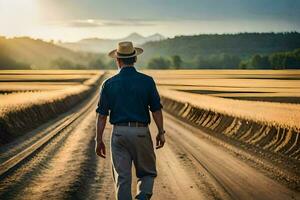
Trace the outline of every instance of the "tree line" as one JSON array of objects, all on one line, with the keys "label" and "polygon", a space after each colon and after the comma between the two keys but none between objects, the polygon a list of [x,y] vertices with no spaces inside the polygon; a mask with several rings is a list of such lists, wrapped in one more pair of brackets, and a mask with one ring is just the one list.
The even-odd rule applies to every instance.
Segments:
[{"label": "tree line", "polygon": [[[195,69],[300,69],[300,49],[296,49],[296,50],[288,52],[281,52],[275,53],[268,55],[264,55],[256,54],[249,58],[245,59],[240,58],[239,56],[226,54],[212,55],[206,57],[202,55],[197,56],[196,60],[190,61],[184,61],[179,55],[175,55],[170,57],[155,57],[149,60],[148,65],[143,68],[156,69],[186,69],[190,68]],[[116,65],[114,60],[106,61],[106,59],[100,56],[93,56],[87,64],[87,65],[76,63],[71,60],[61,57],[59,57],[51,61],[51,65],[53,69],[116,69]],[[31,69],[30,65],[26,63],[19,62],[4,54],[2,50],[0,53],[0,69]]]},{"label": "tree line", "polygon": [[185,69],[189,68],[198,69],[300,69],[300,49],[295,49],[294,51],[282,52],[278,52],[267,55],[255,54],[249,58],[242,58],[236,55],[226,54],[210,55],[208,56],[198,55],[195,60],[183,61],[180,55],[176,55],[169,57],[155,57],[149,60],[146,68],[155,69]]},{"label": "tree line", "polygon": [[257,54],[252,57],[250,58],[252,59],[244,60],[241,64],[240,62],[240,67],[243,68],[273,69],[300,69],[300,49],[295,49],[294,51],[273,53],[269,55],[261,55]]}]

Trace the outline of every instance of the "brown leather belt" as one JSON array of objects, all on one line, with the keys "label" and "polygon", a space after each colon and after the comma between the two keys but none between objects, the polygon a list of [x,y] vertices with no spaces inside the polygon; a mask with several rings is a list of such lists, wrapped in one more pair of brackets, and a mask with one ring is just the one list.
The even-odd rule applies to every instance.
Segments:
[{"label": "brown leather belt", "polygon": [[137,122],[127,122],[123,123],[119,123],[113,124],[117,126],[121,126],[136,127],[147,127],[148,125],[148,124]]}]

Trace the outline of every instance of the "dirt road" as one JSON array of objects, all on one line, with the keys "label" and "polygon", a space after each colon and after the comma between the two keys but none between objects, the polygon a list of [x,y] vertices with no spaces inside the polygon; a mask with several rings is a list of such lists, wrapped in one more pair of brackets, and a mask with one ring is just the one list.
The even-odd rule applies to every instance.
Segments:
[{"label": "dirt road", "polygon": [[[287,188],[276,181],[266,176],[258,170],[248,165],[238,157],[228,151],[222,146],[212,141],[201,131],[186,125],[166,113],[165,126],[167,134],[167,142],[164,148],[156,151],[157,156],[158,176],[155,184],[153,200],[171,199],[189,200],[212,199],[268,199],[277,200],[300,199],[300,194]],[[112,183],[109,150],[107,159],[100,159],[94,154],[95,113],[93,108],[61,133],[31,158],[25,161],[4,177],[0,177],[0,199],[113,199],[114,195],[113,182]],[[105,133],[105,140],[108,150],[111,126],[107,126]],[[152,123],[151,128],[153,137],[155,134],[155,127]],[[133,181],[133,193],[135,190],[135,186]]]}]

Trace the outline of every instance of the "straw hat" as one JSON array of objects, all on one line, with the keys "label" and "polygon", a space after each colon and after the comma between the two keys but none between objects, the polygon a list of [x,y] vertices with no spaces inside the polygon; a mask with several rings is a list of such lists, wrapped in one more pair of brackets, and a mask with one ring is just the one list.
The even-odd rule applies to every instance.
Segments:
[{"label": "straw hat", "polygon": [[136,56],[142,53],[143,51],[143,49],[142,48],[134,47],[133,46],[132,42],[126,41],[122,42],[119,42],[118,45],[117,49],[111,51],[108,55],[113,58],[128,58]]}]

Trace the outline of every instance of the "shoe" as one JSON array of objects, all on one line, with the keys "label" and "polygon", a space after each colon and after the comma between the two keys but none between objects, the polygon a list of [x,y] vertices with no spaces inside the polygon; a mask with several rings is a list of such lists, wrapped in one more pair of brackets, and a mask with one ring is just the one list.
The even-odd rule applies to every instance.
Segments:
[{"label": "shoe", "polygon": [[141,192],[141,193],[136,196],[135,199],[142,200],[150,200],[150,199],[152,195],[153,194],[146,194]]}]

